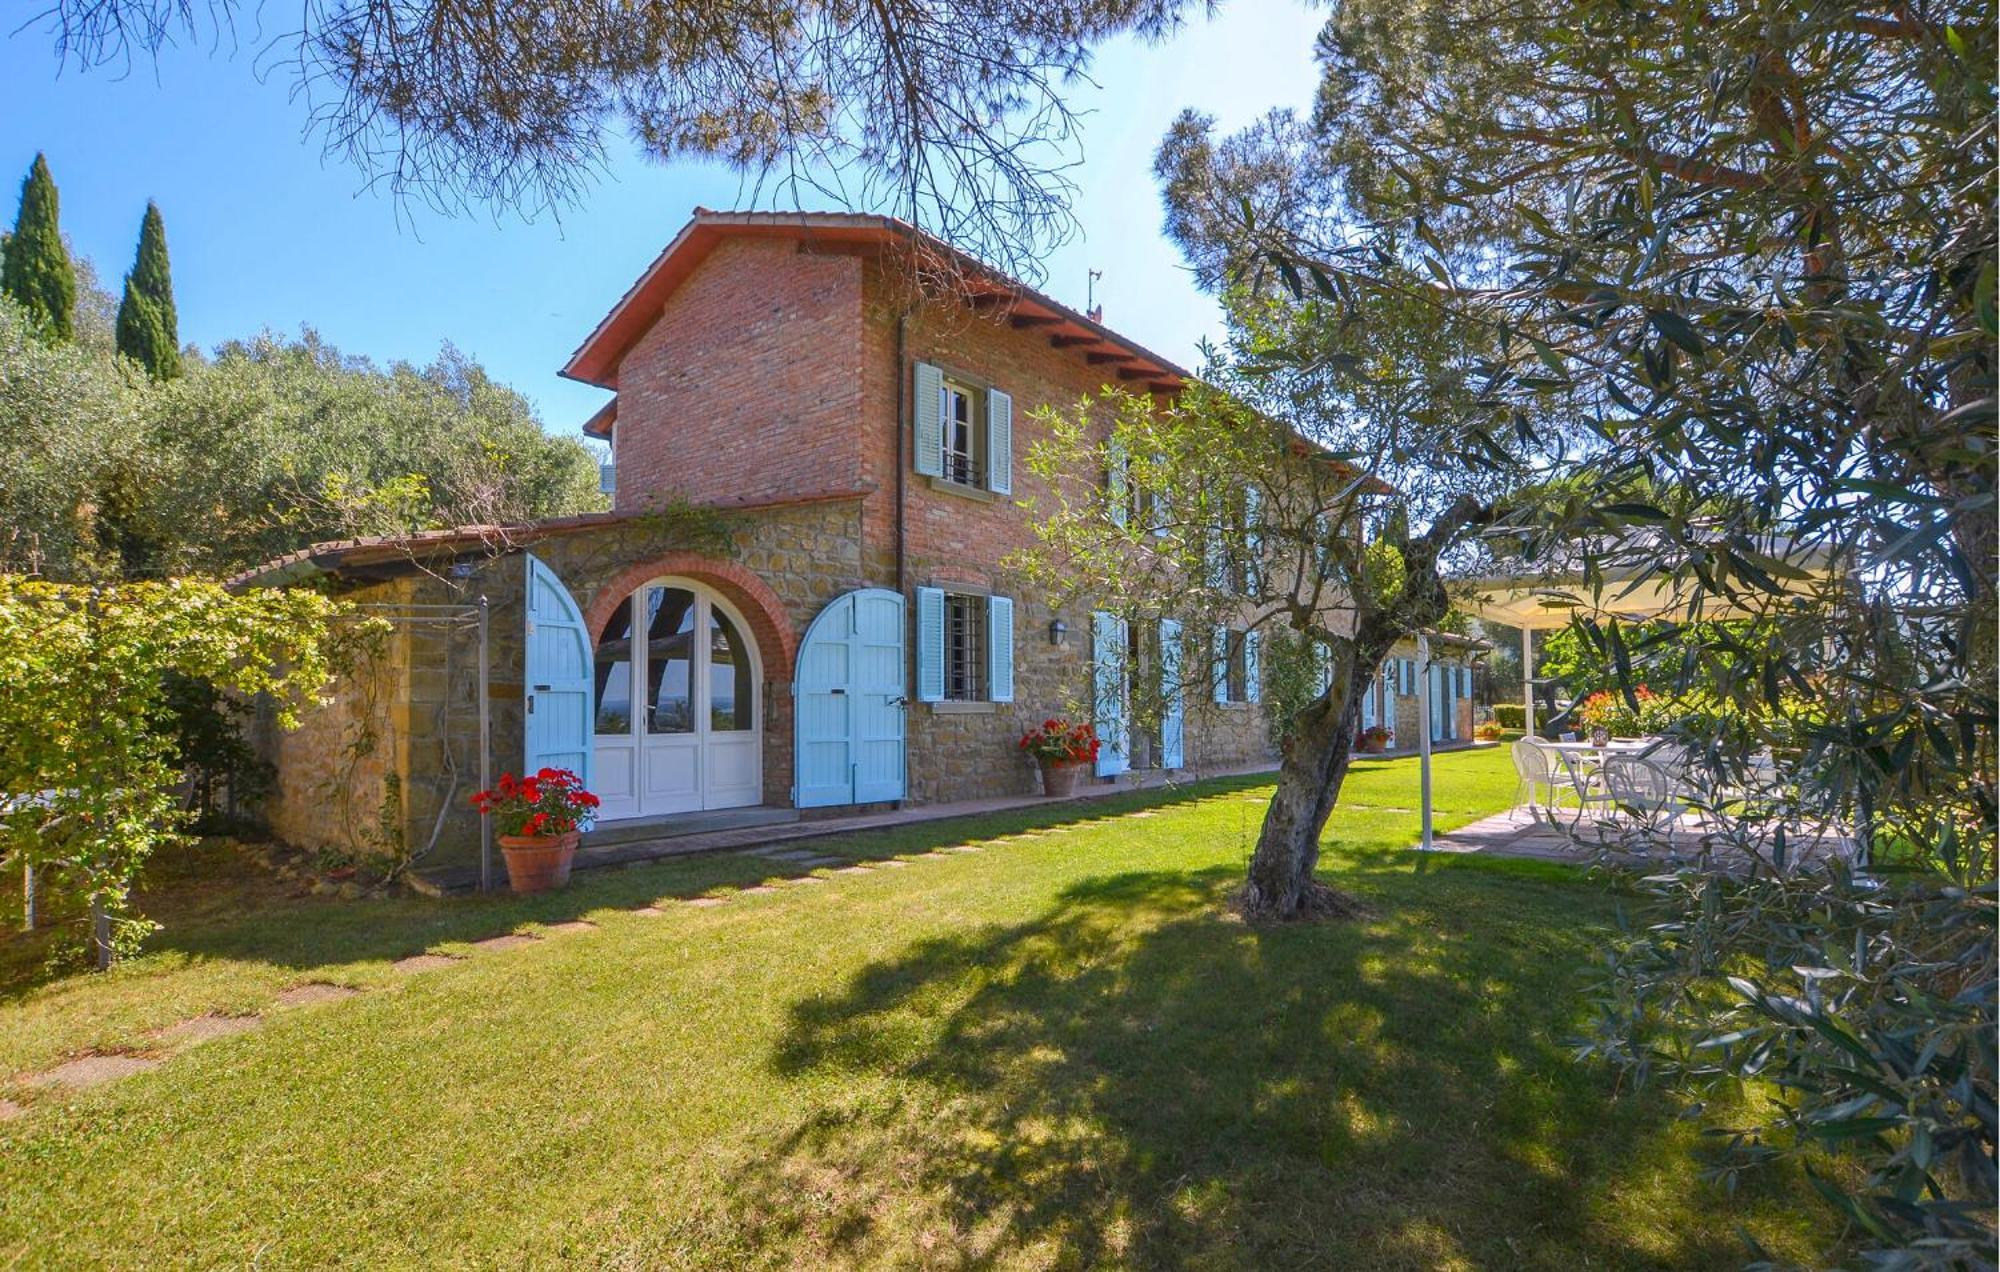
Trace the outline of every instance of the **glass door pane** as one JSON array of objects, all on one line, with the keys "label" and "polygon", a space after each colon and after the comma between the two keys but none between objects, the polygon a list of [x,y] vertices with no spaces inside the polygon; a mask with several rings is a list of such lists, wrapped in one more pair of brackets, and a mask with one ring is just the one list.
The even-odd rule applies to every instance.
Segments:
[{"label": "glass door pane", "polygon": [[629,734],[632,729],[633,652],[631,637],[632,605],[629,601],[612,611],[598,637],[595,653],[595,733],[614,735]]},{"label": "glass door pane", "polygon": [[729,618],[711,604],[704,607],[709,611],[708,676],[709,704],[709,729],[716,732],[748,731],[755,727],[755,693],[749,655],[743,638]]},{"label": "glass door pane", "polygon": [[696,619],[696,598],[692,592],[676,588],[657,587],[648,589],[645,596],[647,701],[646,732],[653,735],[691,733],[695,728],[695,701],[694,638]]}]

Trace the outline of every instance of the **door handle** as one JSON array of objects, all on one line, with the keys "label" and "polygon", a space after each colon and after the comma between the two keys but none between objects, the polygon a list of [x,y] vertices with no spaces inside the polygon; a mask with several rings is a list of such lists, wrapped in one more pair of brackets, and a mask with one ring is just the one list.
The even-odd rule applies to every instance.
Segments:
[{"label": "door handle", "polygon": [[846,688],[831,688],[828,692],[832,695],[841,696],[845,696],[847,692]]},{"label": "door handle", "polygon": [[907,698],[900,695],[887,700],[886,705],[896,708],[903,708],[907,706]]}]

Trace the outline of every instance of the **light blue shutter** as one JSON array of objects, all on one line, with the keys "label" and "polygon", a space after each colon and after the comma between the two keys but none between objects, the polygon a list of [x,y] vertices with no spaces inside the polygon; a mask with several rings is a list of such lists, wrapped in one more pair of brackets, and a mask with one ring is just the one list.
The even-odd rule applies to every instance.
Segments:
[{"label": "light blue shutter", "polygon": [[1174,771],[1184,767],[1185,714],[1184,710],[1182,624],[1175,619],[1162,619],[1159,628],[1161,679],[1163,696],[1161,730],[1161,768]]},{"label": "light blue shutter", "polygon": [[914,408],[912,412],[913,442],[913,467],[921,475],[942,476],[940,397],[942,386],[942,374],[937,366],[920,362],[915,364],[914,379]]},{"label": "light blue shutter", "polygon": [[987,407],[987,462],[988,488],[995,493],[1011,494],[1012,430],[1013,409],[1011,395],[998,390],[989,390],[986,397]]},{"label": "light blue shutter", "polygon": [[1130,487],[1129,458],[1123,440],[1115,436],[1106,443],[1106,497],[1112,522],[1119,527],[1126,527],[1129,519]]},{"label": "light blue shutter", "polygon": [[1229,702],[1228,687],[1229,632],[1226,627],[1219,626],[1214,629],[1213,646],[1213,700],[1220,705]]},{"label": "light blue shutter", "polygon": [[1256,631],[1248,631],[1244,636],[1246,675],[1246,700],[1253,704],[1261,702],[1260,671],[1260,655],[1261,633]]},{"label": "light blue shutter", "polygon": [[922,702],[938,702],[944,698],[944,619],[945,597],[941,589],[920,586],[917,590],[917,697]]},{"label": "light blue shutter", "polygon": [[595,697],[593,672],[594,642],[577,604],[557,574],[532,553],[526,553],[525,643],[524,660],[527,677],[523,772],[532,773],[545,766],[571,770],[588,786],[593,777]]},{"label": "light blue shutter", "polygon": [[1314,642],[1313,646],[1315,673],[1313,685],[1315,696],[1324,696],[1331,686],[1333,664],[1331,648],[1323,643]]},{"label": "light blue shutter", "polygon": [[988,600],[988,681],[991,700],[996,703],[1014,701],[1014,604],[1010,597],[990,596]]},{"label": "light blue shutter", "polygon": [[1095,770],[1097,776],[1113,776],[1129,769],[1129,743],[1126,706],[1125,670],[1128,636],[1125,621],[1105,611],[1093,612],[1093,721],[1100,745]]}]

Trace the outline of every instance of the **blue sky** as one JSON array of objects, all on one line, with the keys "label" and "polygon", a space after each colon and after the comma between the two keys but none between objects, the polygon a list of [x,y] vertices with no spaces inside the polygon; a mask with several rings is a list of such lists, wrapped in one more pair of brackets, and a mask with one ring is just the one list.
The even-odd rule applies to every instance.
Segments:
[{"label": "blue sky", "polygon": [[[281,73],[260,81],[249,55],[176,51],[124,73],[58,71],[45,36],[32,27],[0,39],[0,216],[12,223],[16,185],[38,149],[47,153],[61,191],[63,229],[114,290],[129,265],[145,200],[159,201],[168,229],[183,339],[206,347],[267,328],[289,333],[308,323],[347,353],[424,362],[448,339],[533,400],[551,431],[573,431],[606,395],[559,378],[556,369],[698,204],[721,208],[743,203],[739,178],[714,166],[622,156],[579,206],[528,225],[510,214],[441,217],[361,188],[358,174],[337,160],[323,160]],[[1194,105],[1235,128],[1277,105],[1305,106],[1313,90],[1311,43],[1325,12],[1288,0],[1230,0],[1213,19],[1195,21],[1163,45],[1121,40],[1101,51],[1092,74],[1098,87],[1079,86],[1072,101],[1086,112],[1078,238],[1049,255],[1045,288],[1081,310],[1089,268],[1105,272],[1097,290],[1109,324],[1163,354],[1191,363],[1199,340],[1220,331],[1215,304],[1193,286],[1177,253],[1160,233],[1160,208],[1150,169],[1153,149],[1177,110]]]}]

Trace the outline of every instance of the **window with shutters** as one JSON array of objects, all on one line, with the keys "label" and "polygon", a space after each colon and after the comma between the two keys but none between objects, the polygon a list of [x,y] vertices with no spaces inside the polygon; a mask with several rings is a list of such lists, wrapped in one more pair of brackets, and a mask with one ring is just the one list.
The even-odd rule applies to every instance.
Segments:
[{"label": "window with shutters", "polygon": [[944,379],[939,388],[940,450],[942,477],[950,482],[982,489],[987,485],[984,394],[978,389],[957,380]]},{"label": "window with shutters", "polygon": [[989,700],[988,661],[988,597],[946,592],[944,635],[944,700],[954,702],[981,702]]},{"label": "window with shutters", "polygon": [[1261,588],[1260,567],[1263,548],[1260,528],[1259,491],[1243,486],[1224,498],[1223,509],[1227,530],[1221,541],[1225,555],[1219,582],[1237,595],[1256,596]]},{"label": "window with shutters", "polygon": [[1249,665],[1247,632],[1230,628],[1226,634],[1222,680],[1224,688],[1223,701],[1233,704],[1247,703],[1249,699]]}]

